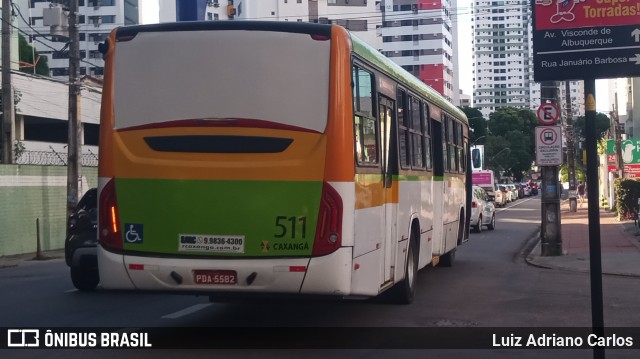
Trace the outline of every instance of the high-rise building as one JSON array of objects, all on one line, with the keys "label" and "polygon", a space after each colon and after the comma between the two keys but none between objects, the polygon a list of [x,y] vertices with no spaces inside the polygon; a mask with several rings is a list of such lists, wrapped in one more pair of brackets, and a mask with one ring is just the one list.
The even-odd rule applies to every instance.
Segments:
[{"label": "high-rise building", "polygon": [[[473,11],[474,23],[473,27],[474,35],[473,39],[475,64],[474,69],[474,106],[480,109],[486,118],[500,106],[532,107],[532,101],[535,95],[532,90],[533,76],[531,37],[531,25],[530,4],[528,0],[497,1],[487,0],[480,0],[475,2]],[[537,95],[539,106],[539,89]]]},{"label": "high-rise building", "polygon": [[[487,117],[498,108],[506,106],[526,108],[537,110],[541,103],[540,83],[533,82],[533,49],[530,1],[526,0],[481,0],[474,3],[473,16],[474,80],[474,105]],[[584,115],[584,90],[582,81],[570,81],[571,111],[574,117]],[[563,104],[566,100],[564,82],[558,82],[558,103]],[[563,105],[563,112],[568,106]]]},{"label": "high-rise building", "polygon": [[454,73],[457,68],[457,60],[454,56],[454,43],[457,21],[453,21],[456,4],[456,0],[385,0],[383,7],[383,25],[380,30],[383,40],[383,54],[393,60],[425,83],[434,88],[449,100],[459,105],[459,87],[458,76]]},{"label": "high-rise building", "polygon": [[[89,75],[99,77],[103,75],[104,63],[102,55],[98,50],[98,45],[106,39],[112,29],[118,26],[139,24],[139,0],[79,0],[79,15],[80,57],[81,57],[79,70],[81,75]],[[52,35],[50,26],[44,26],[43,9],[48,9],[52,6],[62,6],[62,16],[68,16],[68,0],[47,1],[43,0],[18,0],[16,8],[18,19],[18,26],[21,32],[40,54],[47,56],[51,76],[68,80],[69,70],[68,38],[58,31]]]}]

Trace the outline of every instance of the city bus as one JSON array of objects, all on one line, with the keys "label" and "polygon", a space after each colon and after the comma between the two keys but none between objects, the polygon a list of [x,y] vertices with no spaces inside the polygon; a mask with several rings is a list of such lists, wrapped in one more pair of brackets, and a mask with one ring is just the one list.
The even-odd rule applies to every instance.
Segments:
[{"label": "city bus", "polygon": [[391,301],[410,304],[414,297],[418,270],[429,265],[453,265],[457,246],[467,240],[471,177],[469,172],[468,121],[462,112],[433,90],[342,27],[326,24],[237,21],[208,21],[117,27],[101,47],[106,62],[101,113],[99,176],[99,244],[97,252],[100,283],[104,289],[169,292],[231,298],[263,295],[324,296],[344,298],[371,298],[386,292]]}]

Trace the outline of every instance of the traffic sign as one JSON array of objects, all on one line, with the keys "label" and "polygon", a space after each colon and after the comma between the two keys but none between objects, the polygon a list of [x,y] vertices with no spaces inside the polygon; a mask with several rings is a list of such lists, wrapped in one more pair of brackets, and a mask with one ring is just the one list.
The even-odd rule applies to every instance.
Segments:
[{"label": "traffic sign", "polygon": [[557,120],[559,116],[559,110],[557,106],[553,103],[542,103],[537,110],[537,116],[539,120],[542,125],[554,125]]},{"label": "traffic sign", "polygon": [[561,137],[562,135],[560,126],[538,126],[535,130],[536,156],[536,166],[557,166],[562,164],[562,141]]},{"label": "traffic sign", "polygon": [[640,77],[640,26],[637,21],[640,10],[640,0],[608,1],[561,1],[541,0],[535,2],[533,9],[534,21],[533,41],[534,63],[534,81],[541,81],[595,78]]}]

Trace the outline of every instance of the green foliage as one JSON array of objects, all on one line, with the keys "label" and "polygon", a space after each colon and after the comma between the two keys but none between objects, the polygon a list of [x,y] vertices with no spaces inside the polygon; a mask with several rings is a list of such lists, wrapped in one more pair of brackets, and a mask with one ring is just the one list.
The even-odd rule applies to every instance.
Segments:
[{"label": "green foliage", "polygon": [[[609,130],[611,121],[607,115],[602,113],[596,113],[596,131],[598,140],[604,137],[608,130]],[[586,141],[585,124],[585,116],[580,116],[575,119],[574,123],[574,127],[575,135],[577,141]]]},{"label": "green foliage", "polygon": [[[575,168],[576,186],[578,181],[586,182],[586,174],[585,169],[578,165],[576,165]],[[569,175],[568,164],[565,163],[560,166],[560,181],[563,182],[569,182]]]},{"label": "green foliage", "polygon": [[603,137],[597,142],[597,152],[600,154],[606,154],[607,150],[607,138]]},{"label": "green foliage", "polygon": [[632,179],[614,179],[614,188],[616,200],[616,210],[618,215],[618,219],[622,220],[635,218],[637,214],[638,202],[637,202],[640,197],[640,181]]},{"label": "green foliage", "polygon": [[512,107],[500,107],[490,115],[490,119],[488,123],[488,133],[485,145],[485,154],[487,165],[491,168],[506,176],[512,176],[517,181],[521,181],[524,175],[531,169],[531,165],[535,157],[535,128],[537,124],[537,119],[535,113],[531,110]]},{"label": "green foliage", "polygon": [[18,160],[22,155],[26,149],[26,148],[23,142],[19,140],[16,140],[14,143],[14,161],[17,162]]},{"label": "green foliage", "polygon": [[470,128],[474,130],[470,132],[470,144],[477,142],[476,144],[483,144],[486,140],[487,130],[486,121],[483,116],[481,111],[477,108],[465,107],[459,107],[464,112],[468,119]]},{"label": "green foliage", "polygon": [[[44,55],[40,55],[31,45],[29,45],[25,37],[19,34],[19,60],[22,62],[32,64],[35,62],[34,57],[38,60],[35,70],[36,74],[44,76],[49,76],[48,59]],[[19,71],[32,74],[34,73],[33,67],[21,67]]]}]

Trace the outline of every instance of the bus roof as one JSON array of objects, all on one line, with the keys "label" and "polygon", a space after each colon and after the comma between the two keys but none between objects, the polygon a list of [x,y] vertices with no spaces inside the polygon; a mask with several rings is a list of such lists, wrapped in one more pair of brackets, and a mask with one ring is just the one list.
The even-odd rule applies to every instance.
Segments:
[{"label": "bus roof", "polygon": [[268,31],[315,34],[330,36],[332,25],[297,22],[263,21],[187,21],[185,22],[163,23],[158,24],[126,26],[117,28],[117,38],[125,38],[133,36],[140,32],[186,31],[228,30]]},{"label": "bus roof", "polygon": [[423,95],[430,101],[452,115],[468,124],[467,118],[463,111],[452,104],[435,90],[424,83],[398,65],[352,33],[351,34],[353,52],[372,63],[380,69],[397,79],[404,85],[419,92]]},{"label": "bus roof", "polygon": [[[140,32],[185,31],[230,30],[276,31],[314,34],[331,36],[331,27],[339,25],[298,22],[264,21],[189,21],[180,22],[118,27],[116,31],[116,39],[125,39],[133,37]],[[465,114],[436,91],[421,81],[349,31],[351,36],[352,48],[354,53],[369,61],[383,71],[397,79],[404,85],[420,93],[430,101],[450,114],[467,123],[468,121]]]}]

